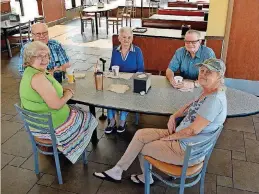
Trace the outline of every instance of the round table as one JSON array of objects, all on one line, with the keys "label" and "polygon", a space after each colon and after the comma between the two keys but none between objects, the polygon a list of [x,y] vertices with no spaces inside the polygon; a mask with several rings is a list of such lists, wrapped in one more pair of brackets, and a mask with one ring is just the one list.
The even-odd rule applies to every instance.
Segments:
[{"label": "round table", "polygon": [[[172,114],[185,104],[193,100],[199,96],[201,92],[201,88],[197,88],[192,92],[182,92],[172,87],[164,76],[160,76],[152,75],[151,80],[152,86],[146,95],[142,96],[137,93],[133,93],[133,79],[128,80],[118,79],[104,78],[104,91],[96,91],[95,86],[93,72],[87,72],[85,78],[76,80],[75,84],[68,85],[75,90],[75,94],[72,99],[72,102],[82,104],[88,105],[91,113],[95,116],[95,107],[123,110],[129,112],[135,112],[156,115],[164,115],[168,116]],[[241,117],[259,113],[259,98],[251,94],[230,88],[227,88],[226,94],[228,103],[227,112],[227,117]],[[123,94],[119,94],[106,90],[112,84],[126,84],[131,88]],[[62,86],[66,87],[65,82]],[[95,135],[92,139],[96,139]]]},{"label": "round table", "polygon": [[[182,92],[172,87],[169,83],[165,76],[152,75],[151,80],[151,88],[146,95],[142,96],[137,93],[133,93],[133,79],[128,80],[120,79],[104,78],[104,91],[96,91],[94,81],[93,72],[87,72],[85,79],[78,79],[74,85],[75,93],[73,100],[98,107],[105,108],[109,108],[128,111],[131,112],[136,112],[157,115],[170,115],[184,105],[198,97],[201,92],[201,88],[195,88],[193,92]],[[234,117],[245,116],[259,113],[259,98],[251,94],[230,88],[227,88],[226,94],[228,103],[227,112],[227,117]],[[126,84],[131,88],[123,94],[119,94],[106,90],[112,84]]]},{"label": "round table", "polygon": [[107,36],[108,34],[108,11],[118,8],[118,5],[112,4],[104,4],[104,7],[103,8],[99,8],[95,5],[96,6],[91,6],[83,9],[83,12],[86,13],[94,13],[95,15],[95,20],[96,34],[98,34],[98,29],[97,14],[103,12],[105,12],[106,18],[106,24]]}]

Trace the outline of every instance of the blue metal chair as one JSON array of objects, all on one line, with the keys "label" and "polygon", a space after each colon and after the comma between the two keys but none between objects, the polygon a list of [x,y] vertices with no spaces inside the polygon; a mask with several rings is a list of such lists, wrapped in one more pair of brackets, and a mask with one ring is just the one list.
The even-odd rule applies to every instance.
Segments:
[{"label": "blue metal chair", "polygon": [[[150,178],[151,174],[153,175],[167,185],[173,187],[179,188],[179,194],[184,194],[184,189],[188,187],[192,187],[200,181],[200,194],[204,194],[204,183],[206,170],[209,159],[214,147],[217,140],[222,130],[223,126],[215,132],[213,136],[205,141],[194,144],[190,144],[186,147],[184,159],[183,166],[179,166],[162,162],[152,158],[148,156],[145,156],[144,165],[145,171],[145,194],[150,194]],[[154,172],[153,172],[151,168],[153,166],[164,173],[175,179],[180,178],[180,184],[171,182],[162,178],[161,176]],[[188,164],[192,163],[196,160],[205,157],[204,161],[200,163],[193,166],[188,167]],[[191,179],[189,178],[195,178],[189,182],[185,184],[186,179]]]},{"label": "blue metal chair", "polygon": [[225,78],[225,85],[230,88],[232,88],[255,95],[259,97],[259,81],[247,80],[241,79]]},{"label": "blue metal chair", "polygon": [[135,113],[135,125],[138,125],[139,123],[139,113]]},{"label": "blue metal chair", "polygon": [[[39,114],[28,111],[23,109],[17,104],[14,105],[16,109],[24,123],[26,130],[29,134],[32,145],[34,160],[35,172],[38,176],[39,172],[40,174],[39,169],[38,152],[43,154],[46,155],[54,155],[55,162],[58,179],[59,184],[63,184],[62,176],[61,174],[59,156],[58,154],[60,153],[57,149],[57,144],[54,130],[52,122],[51,113],[43,114]],[[39,133],[48,134],[50,134],[51,138],[51,140],[47,140],[38,138],[34,136],[33,136],[32,132],[30,128]],[[54,151],[44,151],[39,148],[39,146],[52,147]],[[86,150],[82,155],[84,164],[87,164]]]}]

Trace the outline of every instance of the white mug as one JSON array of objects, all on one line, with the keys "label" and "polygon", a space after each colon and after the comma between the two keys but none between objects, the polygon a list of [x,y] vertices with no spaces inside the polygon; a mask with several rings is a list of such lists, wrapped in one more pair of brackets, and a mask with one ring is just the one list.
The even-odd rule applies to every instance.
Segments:
[{"label": "white mug", "polygon": [[112,71],[114,74],[114,76],[119,76],[119,68],[121,67],[117,66],[112,66]]},{"label": "white mug", "polygon": [[183,77],[181,76],[174,76],[174,79],[176,83],[181,83],[183,81]]}]

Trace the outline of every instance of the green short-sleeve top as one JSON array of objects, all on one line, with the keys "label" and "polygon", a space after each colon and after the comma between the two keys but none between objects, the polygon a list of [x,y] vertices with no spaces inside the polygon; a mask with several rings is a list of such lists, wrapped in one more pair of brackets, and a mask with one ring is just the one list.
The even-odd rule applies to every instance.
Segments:
[{"label": "green short-sleeve top", "polygon": [[[43,73],[41,71],[36,69],[29,66],[25,70],[22,79],[20,83],[20,91],[21,107],[27,110],[37,113],[51,113],[52,117],[53,125],[54,128],[56,128],[63,124],[67,119],[69,117],[70,109],[68,105],[66,103],[64,106],[57,110],[50,108],[39,94],[32,88],[31,84],[32,78],[35,74],[39,73]],[[63,95],[63,88],[59,82],[55,80],[55,78],[51,75],[44,72],[45,77],[47,78],[55,89],[57,93],[57,95],[61,98]]]}]

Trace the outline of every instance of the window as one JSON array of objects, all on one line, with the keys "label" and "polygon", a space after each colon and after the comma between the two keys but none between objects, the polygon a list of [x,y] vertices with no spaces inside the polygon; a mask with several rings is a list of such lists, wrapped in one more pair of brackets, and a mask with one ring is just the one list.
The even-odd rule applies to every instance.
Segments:
[{"label": "window", "polygon": [[65,0],[65,5],[66,9],[70,9],[81,6],[81,0]]}]

